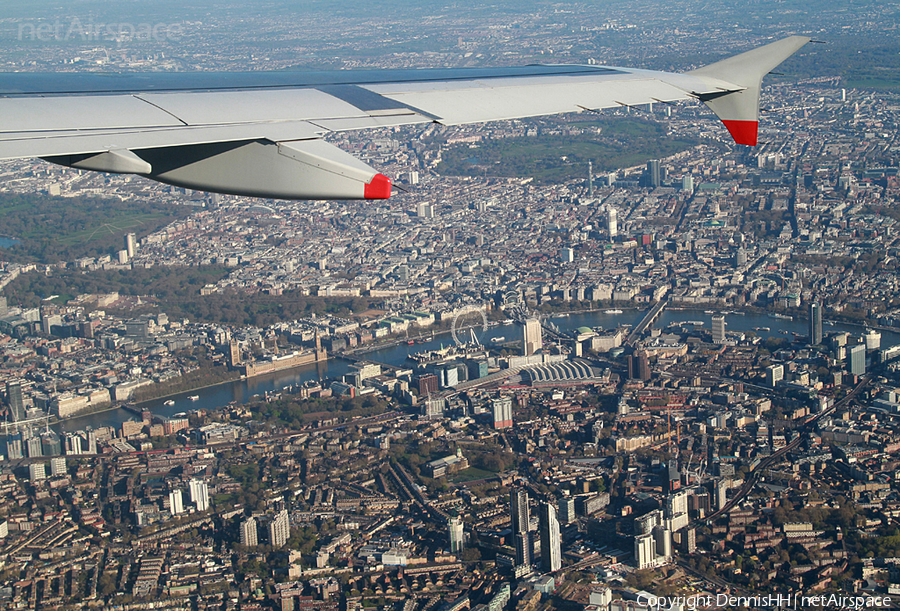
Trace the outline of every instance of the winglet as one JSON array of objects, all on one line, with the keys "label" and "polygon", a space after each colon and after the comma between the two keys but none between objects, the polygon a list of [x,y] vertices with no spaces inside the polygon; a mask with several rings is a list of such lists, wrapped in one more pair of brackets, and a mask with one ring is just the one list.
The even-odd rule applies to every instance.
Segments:
[{"label": "winglet", "polygon": [[364,188],[364,199],[388,199],[391,194],[391,180],[386,176],[384,174],[378,173],[373,178]]},{"label": "winglet", "polygon": [[709,91],[696,94],[721,119],[737,144],[757,145],[760,88],[763,77],[810,41],[808,37],[792,36],[687,73],[693,76],[699,77],[710,85]]},{"label": "winglet", "polygon": [[758,121],[723,120],[722,121],[736,143],[751,146],[756,146],[758,141]]}]

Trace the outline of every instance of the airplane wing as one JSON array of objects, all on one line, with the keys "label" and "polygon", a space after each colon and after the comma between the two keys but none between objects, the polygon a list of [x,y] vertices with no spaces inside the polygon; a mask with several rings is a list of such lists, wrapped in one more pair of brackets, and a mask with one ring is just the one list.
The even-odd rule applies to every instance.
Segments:
[{"label": "airplane wing", "polygon": [[761,78],[810,40],[796,35],[684,74],[597,66],[532,66],[498,69],[242,73],[104,74],[0,74],[0,159],[37,157],[71,167],[96,171],[137,174],[165,183],[204,191],[282,199],[382,199],[391,196],[391,180],[373,168],[321,138],[329,132],[428,123],[451,125],[692,99],[702,101],[717,114],[738,144],[756,145]]}]

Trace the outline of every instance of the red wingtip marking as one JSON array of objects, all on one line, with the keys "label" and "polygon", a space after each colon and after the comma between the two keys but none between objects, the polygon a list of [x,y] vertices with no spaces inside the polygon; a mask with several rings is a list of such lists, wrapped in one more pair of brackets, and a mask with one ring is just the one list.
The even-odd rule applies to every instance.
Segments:
[{"label": "red wingtip marking", "polygon": [[726,120],[722,121],[732,136],[736,143],[751,146],[756,146],[758,139],[758,121]]},{"label": "red wingtip marking", "polygon": [[364,199],[388,199],[391,194],[391,180],[386,176],[380,173],[375,175],[371,182],[365,185],[364,194]]}]

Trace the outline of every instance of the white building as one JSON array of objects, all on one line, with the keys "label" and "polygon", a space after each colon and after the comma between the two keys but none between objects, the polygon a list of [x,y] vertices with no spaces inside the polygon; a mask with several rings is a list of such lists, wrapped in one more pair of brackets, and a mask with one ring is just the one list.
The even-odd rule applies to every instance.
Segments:
[{"label": "white building", "polygon": [[562,567],[561,550],[561,540],[560,529],[556,511],[551,503],[541,503],[539,515],[539,535],[540,533],[542,571],[546,573],[558,571]]},{"label": "white building", "polygon": [[282,510],[273,518],[268,527],[270,544],[274,547],[281,547],[285,545],[290,535],[290,531],[289,516],[287,510]]},{"label": "white building", "polygon": [[172,516],[178,515],[184,512],[183,499],[181,490],[174,490],[169,493],[169,509]]},{"label": "white building", "polygon": [[717,315],[712,317],[712,340],[714,344],[720,345],[725,343],[726,336],[725,329],[726,324],[724,315]]},{"label": "white building", "polygon": [[524,328],[524,356],[534,355],[537,351],[542,349],[542,330],[540,322],[538,318],[531,318],[525,321]]},{"label": "white building", "polygon": [[258,545],[257,526],[257,521],[252,517],[240,523],[240,544],[246,547],[252,547]]},{"label": "white building", "polygon": [[205,481],[196,479],[191,479],[189,485],[191,501],[195,506],[198,511],[204,511],[209,509],[209,498],[208,487]]},{"label": "white building", "polygon": [[465,546],[465,541],[464,522],[458,517],[451,517],[448,522],[449,540],[450,549],[451,553],[457,553],[462,551]]},{"label": "white building", "polygon": [[31,482],[35,482],[40,481],[46,479],[46,470],[45,463],[41,462],[36,462],[29,465],[29,477]]},{"label": "white building", "polygon": [[64,457],[55,457],[50,460],[51,474],[53,477],[66,475],[67,471],[66,460]]}]

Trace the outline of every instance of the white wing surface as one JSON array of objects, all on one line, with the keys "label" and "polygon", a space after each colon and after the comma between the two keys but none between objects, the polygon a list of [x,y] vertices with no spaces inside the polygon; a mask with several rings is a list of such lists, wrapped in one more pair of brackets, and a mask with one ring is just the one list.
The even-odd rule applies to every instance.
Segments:
[{"label": "white wing surface", "polygon": [[759,85],[764,75],[810,40],[804,37],[790,37],[686,74],[591,66],[533,66],[505,69],[437,70],[313,73],[183,73],[164,75],[40,75],[21,73],[0,75],[0,159],[38,157],[76,168],[143,175],[157,181],[207,191],[283,199],[379,199],[391,196],[390,179],[320,138],[328,132],[435,122],[451,125],[691,99],[703,100],[721,119],[739,144],[756,145]]}]

